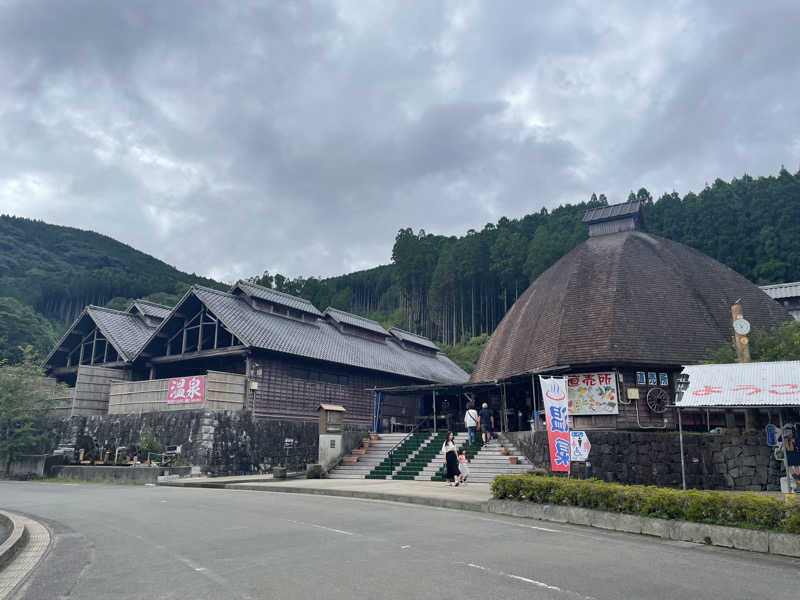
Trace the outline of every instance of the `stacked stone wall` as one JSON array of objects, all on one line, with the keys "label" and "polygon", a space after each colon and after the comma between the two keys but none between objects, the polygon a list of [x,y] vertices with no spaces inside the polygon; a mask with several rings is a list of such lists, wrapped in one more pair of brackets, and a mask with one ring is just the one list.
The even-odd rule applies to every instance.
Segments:
[{"label": "stacked stone wall", "polygon": [[[684,433],[684,449],[687,485],[692,488],[749,491],[780,490],[781,463],[774,459],[772,448],[766,446],[764,433],[729,433],[718,435],[691,433]],[[589,460],[593,477],[613,482],[678,487],[681,483],[680,444],[678,432],[641,432],[592,431],[586,432],[592,445]],[[549,469],[549,451],[545,431],[535,432],[518,432],[505,434],[535,466]],[[587,474],[587,464],[573,463],[572,476],[584,478]]]},{"label": "stacked stone wall", "polygon": [[[109,448],[138,444],[141,430],[149,426],[157,440],[166,446],[181,445],[183,458],[193,465],[201,466],[205,472],[213,474],[235,474],[268,470],[271,466],[286,465],[291,470],[305,470],[305,465],[318,462],[318,422],[294,420],[253,420],[250,413],[243,411],[230,412],[187,411],[170,413],[150,413],[77,417],[53,421],[52,446],[73,446],[78,436],[88,434],[94,436],[99,445]],[[344,433],[353,445],[367,433],[368,425],[344,423]],[[294,441],[288,451],[285,443],[288,438]]]}]

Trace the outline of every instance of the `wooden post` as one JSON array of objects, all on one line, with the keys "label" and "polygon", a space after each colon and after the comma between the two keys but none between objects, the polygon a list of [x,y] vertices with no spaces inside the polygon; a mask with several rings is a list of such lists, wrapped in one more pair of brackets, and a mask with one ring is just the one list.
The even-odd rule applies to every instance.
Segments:
[{"label": "wooden post", "polygon": [[433,403],[432,401],[433,409],[433,432],[436,433],[437,431],[437,424],[436,401],[436,392],[434,388],[433,393]]},{"label": "wooden post", "polygon": [[[749,339],[746,334],[739,334],[734,328],[734,336],[733,341],[737,356],[738,363],[749,363],[751,359],[749,348]],[[755,431],[758,427],[758,409],[749,408],[745,410],[745,431]],[[738,300],[731,308],[732,322],[732,326],[736,321],[744,318],[742,306]]]}]

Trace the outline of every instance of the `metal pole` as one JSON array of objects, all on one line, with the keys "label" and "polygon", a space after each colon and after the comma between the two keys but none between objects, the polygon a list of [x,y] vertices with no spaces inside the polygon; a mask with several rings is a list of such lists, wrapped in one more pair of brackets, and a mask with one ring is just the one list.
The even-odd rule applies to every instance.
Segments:
[{"label": "metal pole", "polygon": [[532,431],[535,432],[536,430],[536,396],[535,375],[531,373],[532,395],[532,410],[533,408],[532,417]]},{"label": "metal pole", "polygon": [[676,407],[678,419],[679,429],[679,441],[680,445],[681,465],[682,489],[685,490],[687,489],[686,482],[685,467],[684,448],[683,441],[682,420],[680,408]]},{"label": "metal pole", "polygon": [[788,460],[785,442],[784,435],[782,412],[782,408],[778,408],[779,416],[779,423],[783,448],[783,463],[786,474],[787,485],[787,489],[789,493],[793,493],[793,482],[789,472],[788,465]]},{"label": "metal pole", "polygon": [[433,429],[434,433],[437,433],[437,423],[436,402],[436,392],[437,391],[433,390]]}]

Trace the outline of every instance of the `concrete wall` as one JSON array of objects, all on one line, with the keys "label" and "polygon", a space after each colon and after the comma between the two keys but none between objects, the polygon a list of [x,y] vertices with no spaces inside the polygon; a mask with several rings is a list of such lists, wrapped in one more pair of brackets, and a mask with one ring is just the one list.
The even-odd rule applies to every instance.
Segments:
[{"label": "concrete wall", "polygon": [[[202,466],[206,472],[217,474],[233,474],[256,471],[280,464],[288,464],[290,470],[305,470],[305,465],[318,462],[318,421],[297,421],[261,419],[254,421],[250,413],[241,411],[183,411],[175,412],[156,412],[135,414],[80,417],[53,421],[55,445],[73,445],[78,436],[87,433],[94,436],[101,446],[114,447],[138,443],[141,430],[145,427],[151,428],[156,438],[165,445],[183,445],[183,457],[194,465]],[[359,441],[367,432],[368,426],[344,423],[344,436],[347,442]],[[291,438],[295,443],[287,454],[284,445],[286,438]]]},{"label": "concrete wall", "polygon": [[156,467],[139,466],[135,467],[127,466],[122,467],[104,466],[65,465],[54,468],[54,475],[59,478],[93,482],[116,483],[135,484],[156,483],[160,469]]},{"label": "concrete wall", "polygon": [[[779,490],[780,463],[772,458],[772,449],[766,446],[764,433],[759,432],[748,434],[732,433],[721,435],[685,433],[684,439],[687,486],[699,489],[760,490]],[[640,484],[678,487],[681,483],[679,436],[676,432],[634,432],[594,431],[587,434],[592,445],[589,459],[594,477],[627,484]],[[549,451],[545,432],[539,431],[534,434],[530,432],[517,432],[505,434],[535,466],[549,469]],[[572,476],[582,477],[585,473],[585,463],[573,463]]]},{"label": "concrete wall", "polygon": [[202,410],[215,411],[233,411],[242,409],[245,397],[246,376],[237,374],[214,371],[208,371],[206,375],[204,402],[192,404],[166,404],[169,379],[162,379],[117,383],[110,385],[108,405],[108,414],[120,414],[154,412],[169,412]]}]

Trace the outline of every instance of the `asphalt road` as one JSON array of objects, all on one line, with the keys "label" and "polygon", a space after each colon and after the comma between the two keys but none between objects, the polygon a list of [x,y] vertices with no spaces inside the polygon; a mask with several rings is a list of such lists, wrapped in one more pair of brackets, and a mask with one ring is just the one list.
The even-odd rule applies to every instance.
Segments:
[{"label": "asphalt road", "polygon": [[605,600],[654,598],[719,599],[797,598],[800,593],[800,561],[631,535],[491,515],[362,500],[249,491],[19,482],[0,482],[0,507],[32,516],[48,524],[55,535],[53,547],[18,598],[32,599],[213,599],[298,598],[408,600],[427,597],[438,600],[475,598]]}]

